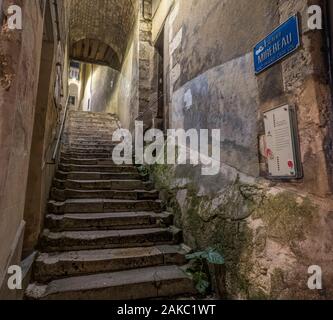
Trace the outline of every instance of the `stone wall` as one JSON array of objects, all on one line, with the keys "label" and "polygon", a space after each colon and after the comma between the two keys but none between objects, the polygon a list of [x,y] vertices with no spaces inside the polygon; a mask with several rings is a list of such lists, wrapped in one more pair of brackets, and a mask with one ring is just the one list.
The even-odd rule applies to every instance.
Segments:
[{"label": "stone wall", "polygon": [[121,71],[116,82],[116,87],[112,105],[118,106],[118,112],[120,120],[124,128],[129,128],[132,132],[134,129],[134,122],[150,108],[150,103],[153,92],[152,75],[152,68],[154,56],[154,49],[152,45],[151,33],[152,25],[152,4],[151,0],[136,1],[135,12],[137,13],[134,26],[132,30],[131,34]]},{"label": "stone wall", "polygon": [[138,116],[139,108],[139,32],[139,21],[137,17],[134,27],[132,31],[122,66],[121,71],[115,84],[115,90],[112,99],[112,105],[116,105],[118,109],[118,115],[123,127],[129,129],[134,127],[133,121]]},{"label": "stone wall", "polygon": [[72,0],[70,6],[74,13],[70,19],[71,45],[72,45],[79,41],[85,39],[98,40],[112,48],[116,53],[120,62],[122,63],[132,28],[136,13],[136,1],[126,0],[119,1],[117,0],[101,0],[97,1],[85,0]]},{"label": "stone wall", "polygon": [[[1,196],[0,209],[0,240],[1,244],[0,253],[0,288],[5,278],[8,265],[19,261],[24,227],[23,217],[26,185],[32,132],[34,109],[36,102],[40,54],[42,39],[43,22],[39,1],[16,1],[15,3],[23,8],[24,29],[15,31],[7,29],[6,18],[1,26],[0,43],[0,61],[1,65],[0,86],[0,140],[1,148],[0,163],[1,167],[0,180],[0,192]],[[13,1],[4,1],[3,6],[4,11],[10,5]],[[26,74],[29,74],[31,81],[26,81]]]},{"label": "stone wall", "polygon": [[[61,94],[65,95],[68,91],[64,88],[55,94],[54,87],[55,83],[60,84],[63,75],[56,76],[56,60],[45,77],[49,77],[49,82],[45,82],[45,78],[40,78],[40,73],[48,59],[57,56],[58,51],[48,51],[48,46],[43,46],[43,25],[44,9],[47,5],[45,1],[34,0],[28,1],[18,0],[14,3],[22,8],[23,30],[9,30],[7,23],[7,19],[3,19],[0,36],[0,143],[1,147],[0,164],[1,168],[0,177],[0,240],[1,244],[0,253],[0,298],[12,298],[17,297],[16,293],[8,292],[6,280],[8,266],[20,264],[23,242],[24,228],[27,222],[26,236],[31,230],[32,239],[24,243],[31,249],[31,244],[38,238],[40,225],[42,222],[41,207],[26,221],[25,204],[32,192],[39,197],[38,205],[45,203],[53,170],[48,167],[47,162],[51,157],[52,151],[59,115],[59,106],[54,106],[54,101],[61,101]],[[36,179],[40,182],[40,189],[29,190],[29,181]],[[65,11],[62,2],[58,1],[59,18],[66,20]],[[34,152],[38,149],[40,153],[40,162],[31,162],[34,158]],[[4,14],[8,6],[15,2],[7,0],[3,2]],[[46,89],[41,100],[40,89],[41,83],[44,83]],[[39,137],[39,132],[35,128],[43,128],[43,135]],[[51,30],[55,19],[50,18]],[[64,52],[60,63],[65,63]],[[38,122],[44,113],[43,122]],[[41,105],[42,99],[47,105]],[[38,173],[38,177],[34,176],[34,172]],[[48,57],[43,56],[47,51]]]},{"label": "stone wall", "polygon": [[[316,298],[333,297],[332,197],[330,145],[331,105],[326,58],[323,54],[325,47],[322,31],[311,31],[307,29],[307,16],[308,1],[272,1],[260,0],[254,3],[244,0],[231,1],[227,0],[195,1],[175,1],[164,28],[165,66],[167,101],[166,116],[171,128],[222,129],[221,171],[217,176],[201,176],[201,167],[181,166],[157,166],[152,168],[152,177],[160,188],[166,203],[176,214],[178,223],[184,230],[185,242],[195,249],[203,249],[209,246],[217,246],[226,259],[226,284],[229,297],[238,298]],[[265,160],[261,157],[259,141],[263,133],[263,111],[285,103],[295,105],[298,110],[298,121],[304,179],[286,183],[274,183],[265,179],[267,174]],[[298,12],[301,18],[301,48],[295,53],[258,76],[254,75],[252,50],[255,44],[290,16]],[[307,288],[308,268],[312,265],[321,265],[324,275],[324,291],[312,291]]]}]

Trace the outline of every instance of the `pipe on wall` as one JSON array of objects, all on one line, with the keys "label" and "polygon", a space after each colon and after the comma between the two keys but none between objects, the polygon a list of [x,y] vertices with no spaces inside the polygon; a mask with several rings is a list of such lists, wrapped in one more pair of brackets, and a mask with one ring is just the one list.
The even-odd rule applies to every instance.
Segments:
[{"label": "pipe on wall", "polygon": [[2,9],[3,4],[3,0],[0,0],[0,27],[2,25],[3,19],[3,7]]}]

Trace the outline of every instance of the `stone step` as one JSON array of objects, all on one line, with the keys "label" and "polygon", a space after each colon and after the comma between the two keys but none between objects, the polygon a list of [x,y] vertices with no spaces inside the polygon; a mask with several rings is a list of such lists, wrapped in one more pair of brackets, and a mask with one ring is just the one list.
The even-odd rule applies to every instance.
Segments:
[{"label": "stone step", "polygon": [[85,134],[84,133],[80,134],[71,134],[69,135],[65,133],[64,136],[64,141],[71,140],[79,141],[94,142],[103,141],[108,140],[106,141],[114,142],[113,139],[113,133],[107,134],[96,134],[94,135],[89,133]]},{"label": "stone step", "polygon": [[123,271],[68,278],[53,281],[46,285],[31,284],[26,291],[26,298],[36,300],[134,300],[154,298],[175,297],[182,295],[195,295],[196,293],[192,279],[186,272],[186,267],[182,268],[178,266],[173,265],[171,266],[161,266]]},{"label": "stone step", "polygon": [[118,123],[118,119],[117,117],[109,116],[99,116],[95,117],[69,117],[67,122],[66,124],[76,124],[95,123]]},{"label": "stone step", "polygon": [[141,177],[139,173],[128,173],[124,172],[118,173],[94,172],[67,172],[57,171],[55,175],[56,178],[60,180],[67,180],[65,179],[72,180],[90,181],[93,180],[133,180],[140,179]]},{"label": "stone step", "polygon": [[112,119],[102,120],[98,119],[94,119],[90,120],[88,119],[86,120],[81,121],[77,120],[70,120],[70,121],[66,123],[66,125],[65,129],[77,128],[80,129],[84,128],[84,126],[90,127],[92,128],[96,127],[113,128],[118,128],[118,121]]},{"label": "stone step", "polygon": [[42,235],[40,244],[42,252],[58,252],[84,250],[111,249],[118,248],[143,247],[168,244],[169,245],[174,245],[182,242],[182,231],[174,227],[170,227],[168,228],[153,228],[121,230],[85,231],[75,231],[53,232],[45,229]]},{"label": "stone step", "polygon": [[150,182],[144,182],[141,180],[93,180],[89,181],[71,180],[64,180],[54,179],[53,184],[55,188],[62,189],[79,189],[83,191],[87,191],[88,190],[92,191],[99,190],[144,190],[151,191],[153,188],[153,184]]},{"label": "stone step", "polygon": [[73,149],[73,150],[77,149],[88,150],[96,149],[97,150],[113,150],[115,146],[119,145],[118,144],[118,143],[111,142],[107,143],[103,143],[97,144],[96,142],[92,143],[78,143],[66,142],[64,145],[64,150],[69,149]]},{"label": "stone step", "polygon": [[53,215],[47,215],[45,223],[47,229],[54,231],[66,231],[99,230],[116,230],[150,228],[168,226],[172,225],[173,221],[173,215],[169,213],[141,212],[122,212],[124,213],[79,214]]},{"label": "stone step", "polygon": [[110,119],[111,120],[101,120],[97,119],[93,120],[86,120],[80,121],[71,119],[70,121],[66,123],[66,129],[73,128],[77,128],[81,130],[84,129],[84,126],[90,127],[92,128],[97,127],[97,128],[101,127],[108,128],[118,128],[118,121]]},{"label": "stone step", "polygon": [[120,145],[118,144],[122,142],[120,141],[104,140],[96,141],[92,141],[84,139],[83,140],[67,138],[63,140],[63,143],[64,149],[76,148],[89,149],[94,148],[99,149],[103,148],[110,149],[114,149],[115,146]]},{"label": "stone step", "polygon": [[71,199],[64,202],[49,201],[48,206],[48,213],[53,214],[78,213],[96,213],[119,212],[147,211],[162,212],[162,205],[161,201],[157,200],[115,200],[93,199]]},{"label": "stone step", "polygon": [[137,167],[133,166],[127,166],[105,165],[85,165],[65,164],[59,164],[58,169],[63,172],[97,172],[118,173],[138,173],[138,171]]},{"label": "stone step", "polygon": [[150,191],[144,190],[125,190],[127,191],[121,190],[86,190],[62,189],[52,188],[51,193],[51,199],[58,201],[64,201],[68,199],[104,199],[127,200],[156,200],[159,196],[159,192],[155,190]]},{"label": "stone step", "polygon": [[80,120],[78,121],[93,120],[97,120],[102,119],[105,121],[109,120],[118,121],[118,116],[115,114],[108,113],[104,113],[82,114],[73,113],[73,114],[68,117],[68,120],[71,121]]},{"label": "stone step", "polygon": [[105,119],[118,119],[118,117],[116,114],[110,113],[93,112],[83,111],[73,111],[69,113],[69,117],[68,118],[72,120],[73,119],[80,119],[78,120],[87,119],[96,119],[100,118]]},{"label": "stone step", "polygon": [[[112,152],[101,152],[87,153],[83,152],[79,153],[69,152],[62,152],[61,155],[61,157],[67,158],[80,159],[112,159],[113,157]],[[133,163],[133,159],[131,158],[132,159],[127,159],[129,162]],[[124,159],[120,159],[123,160],[124,162]]]},{"label": "stone step", "polygon": [[107,135],[112,137],[114,132],[115,132],[115,129],[111,128],[109,129],[97,129],[91,130],[93,129],[87,130],[71,130],[66,132],[65,135],[69,136],[78,136],[78,135],[82,137],[99,136]]},{"label": "stone step", "polygon": [[116,145],[119,143],[107,140],[91,141],[87,141],[83,139],[67,139],[67,141],[65,140],[66,143],[70,144],[70,146],[82,148],[101,147],[111,147]]},{"label": "stone step", "polygon": [[117,121],[112,119],[106,120],[93,119],[89,119],[83,120],[84,121],[70,119],[69,122],[66,123],[66,128],[71,128],[75,127],[76,128],[82,128],[82,126],[86,126],[93,127],[97,126],[98,128],[99,126],[106,127],[117,127]]},{"label": "stone step", "polygon": [[[83,165],[89,165],[89,166],[93,165],[100,166],[111,165],[115,165],[114,161],[112,159],[108,158],[101,158],[97,159],[90,158],[92,159],[78,158],[63,157],[60,159],[60,163],[62,164],[79,165],[85,166]],[[134,165],[126,165],[124,164],[120,166],[127,166],[131,167]]]},{"label": "stone step", "polygon": [[95,136],[100,138],[103,136],[111,137],[110,141],[112,141],[113,134],[116,130],[115,128],[111,128],[107,130],[103,129],[85,130],[84,129],[80,130],[73,130],[67,131],[63,134],[66,136],[69,137],[75,136],[86,137],[95,137]]},{"label": "stone step", "polygon": [[188,249],[185,246],[177,245],[172,246],[171,245],[134,248],[110,249],[83,251],[75,251],[60,253],[41,253],[36,260],[34,268],[34,280],[40,283],[46,283],[53,280],[69,277],[87,275],[97,273],[105,273],[112,272],[157,266],[168,265],[186,265],[186,260],[185,255],[189,253]]},{"label": "stone step", "polygon": [[66,152],[71,153],[85,153],[83,154],[105,153],[109,154],[112,153],[115,147],[114,146],[106,147],[90,147],[86,148],[78,147],[80,148],[75,147],[63,146],[62,151],[66,153]]},{"label": "stone step", "polygon": [[101,134],[105,133],[108,134],[112,134],[119,128],[116,126],[112,126],[106,125],[108,126],[97,125],[93,125],[83,124],[83,125],[79,127],[75,126],[71,126],[66,128],[65,130],[65,134],[67,135],[76,134],[83,134],[81,133],[88,134]]},{"label": "stone step", "polygon": [[82,125],[89,127],[103,127],[108,128],[113,127],[117,127],[117,121],[112,120],[110,121],[94,120],[90,120],[81,122],[77,120],[71,120],[66,124],[66,128],[82,128]]}]

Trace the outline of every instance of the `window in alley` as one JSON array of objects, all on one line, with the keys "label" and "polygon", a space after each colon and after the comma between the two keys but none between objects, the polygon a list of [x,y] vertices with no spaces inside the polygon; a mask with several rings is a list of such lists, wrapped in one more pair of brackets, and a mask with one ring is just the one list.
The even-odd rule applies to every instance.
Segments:
[{"label": "window in alley", "polygon": [[72,61],[70,64],[70,69],[69,78],[72,79],[77,79],[75,80],[79,81],[80,75],[80,64],[81,63]]}]

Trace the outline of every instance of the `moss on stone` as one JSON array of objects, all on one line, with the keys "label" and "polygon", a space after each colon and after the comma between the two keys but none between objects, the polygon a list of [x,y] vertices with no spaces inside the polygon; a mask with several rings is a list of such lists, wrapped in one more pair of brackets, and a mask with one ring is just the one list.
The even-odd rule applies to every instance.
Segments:
[{"label": "moss on stone", "polygon": [[270,298],[273,299],[277,299],[279,298],[281,293],[284,289],[285,275],[283,270],[279,268],[276,268],[271,275],[271,289]]},{"label": "moss on stone", "polygon": [[317,209],[308,198],[297,199],[295,195],[287,192],[284,192],[274,196],[268,195],[261,205],[256,210],[254,214],[254,218],[259,218],[263,220],[267,228],[268,237],[270,237],[285,245],[292,245],[294,241],[299,241],[304,240],[307,228],[311,223],[313,216]]},{"label": "moss on stone", "polygon": [[[283,288],[284,270],[276,269],[271,277],[267,274],[267,282],[271,284],[271,292],[266,292],[256,281],[255,267],[256,257],[265,250],[267,239],[271,239],[289,247],[296,255],[297,246],[300,241],[306,238],[306,233],[309,226],[317,209],[308,198],[301,198],[292,193],[286,192],[275,195],[268,194],[266,190],[260,186],[241,183],[238,179],[230,183],[218,194],[199,196],[198,184],[194,180],[184,187],[178,188],[174,183],[177,175],[174,166],[162,165],[156,165],[151,169],[151,173],[158,188],[164,190],[168,194],[167,198],[168,206],[175,215],[177,225],[183,230],[187,244],[194,250],[204,250],[208,247],[215,247],[224,256],[226,263],[226,285],[230,297],[249,299],[267,299],[275,296],[278,297]],[[181,207],[177,200],[178,190],[187,189],[185,204]],[[261,219],[264,224],[253,231],[248,222],[250,217],[255,220]]]}]

